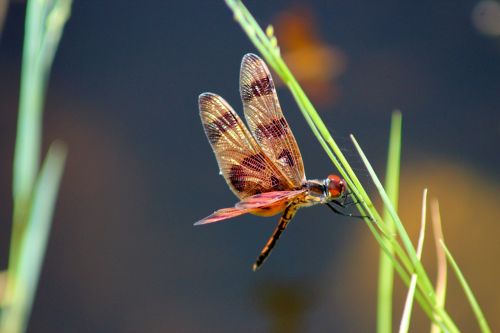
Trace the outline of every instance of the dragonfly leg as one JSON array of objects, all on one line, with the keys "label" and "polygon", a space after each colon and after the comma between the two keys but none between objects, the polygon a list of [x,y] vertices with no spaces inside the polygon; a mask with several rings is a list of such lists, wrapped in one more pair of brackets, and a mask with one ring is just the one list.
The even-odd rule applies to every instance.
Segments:
[{"label": "dragonfly leg", "polygon": [[351,213],[346,213],[341,210],[338,208],[330,204],[332,204],[332,203],[341,208],[341,209],[345,209],[343,208],[347,207],[340,202],[334,200],[325,204],[333,211],[337,214],[344,216],[350,217],[363,219],[369,216],[355,215]]},{"label": "dragonfly leg", "polygon": [[[337,205],[342,206],[340,207],[345,207],[358,204],[361,201],[356,200],[356,199],[352,194],[352,192],[347,192],[341,199],[341,201],[335,201]],[[351,199],[351,200],[349,203],[348,200]]]}]

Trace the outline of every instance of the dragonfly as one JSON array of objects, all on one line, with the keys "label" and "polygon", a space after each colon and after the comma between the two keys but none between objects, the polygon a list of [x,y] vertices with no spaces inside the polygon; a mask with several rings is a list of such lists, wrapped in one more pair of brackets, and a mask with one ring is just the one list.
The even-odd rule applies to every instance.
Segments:
[{"label": "dragonfly", "polygon": [[240,91],[247,127],[228,103],[219,95],[207,92],[199,95],[199,108],[201,120],[206,135],[216,157],[221,174],[232,191],[240,200],[234,207],[220,209],[195,223],[195,225],[204,225],[229,219],[245,214],[252,214],[260,216],[272,216],[281,213],[278,224],[253,265],[253,271],[257,270],[264,262],[287,226],[300,208],[321,204],[326,204],[337,213],[348,216],[330,203],[342,208],[348,193],[345,181],[337,175],[332,174],[323,179],[306,180],[302,157],[294,136],[284,116],[279,103],[274,83],[267,65],[261,58],[254,54],[246,54],[242,60],[240,72]]}]

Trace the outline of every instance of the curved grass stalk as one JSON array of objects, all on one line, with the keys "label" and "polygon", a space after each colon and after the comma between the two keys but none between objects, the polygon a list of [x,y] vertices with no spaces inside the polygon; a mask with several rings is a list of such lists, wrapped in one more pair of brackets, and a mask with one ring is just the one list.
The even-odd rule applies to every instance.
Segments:
[{"label": "curved grass stalk", "polygon": [[[459,332],[457,327],[444,308],[440,306],[433,286],[423,266],[418,258],[417,253],[391,201],[353,136],[353,141],[371,176],[383,200],[385,208],[390,218],[382,219],[376,208],[340,149],[333,139],[329,131],[312,104],[288,68],[281,56],[277,40],[273,33],[272,27],[268,27],[267,33],[263,31],[254,18],[240,0],[224,0],[232,11],[236,20],[268,64],[278,75],[290,90],[302,114],[316,137],[346,182],[352,194],[357,200],[356,206],[362,215],[367,217],[365,221],[382,249],[387,255],[400,276],[406,284],[410,283],[409,275],[414,274],[418,276],[415,291],[415,297],[422,308],[433,322],[442,330],[446,332]],[[388,228],[388,220],[393,220],[396,233]]]},{"label": "curved grass stalk", "polygon": [[[380,254],[379,265],[377,319],[377,333],[388,333],[392,332],[392,301],[393,291],[394,271],[393,264],[383,250]],[[385,186],[389,197],[396,210],[398,205],[399,183],[401,145],[402,117],[400,111],[395,111],[392,115],[389,144]],[[395,234],[395,226],[387,210],[388,209],[384,209],[383,219],[387,224],[387,228],[390,234]],[[389,252],[394,253],[393,245],[390,243]]]},{"label": "curved grass stalk", "polygon": [[[409,326],[415,291],[418,276],[415,272],[414,274],[412,274],[408,292],[400,325],[399,333],[407,333],[409,329]],[[417,256],[420,261],[421,258],[425,236],[426,221],[427,199],[427,189],[424,189],[422,203],[422,212],[420,233],[417,248]]]},{"label": "curved grass stalk", "polygon": [[[444,307],[445,305],[447,282],[447,268],[446,255],[440,241],[444,239],[439,208],[439,204],[437,200],[431,200],[431,219],[433,227],[437,261],[436,295],[437,301],[437,305],[440,307]],[[430,333],[439,333],[441,330],[432,322]]]},{"label": "curved grass stalk", "polygon": [[441,239],[440,243],[444,250],[446,254],[447,259],[454,271],[463,289],[475,315],[482,333],[491,333],[491,329],[473,293],[458,265],[451,254],[451,253],[445,244],[443,239]]}]

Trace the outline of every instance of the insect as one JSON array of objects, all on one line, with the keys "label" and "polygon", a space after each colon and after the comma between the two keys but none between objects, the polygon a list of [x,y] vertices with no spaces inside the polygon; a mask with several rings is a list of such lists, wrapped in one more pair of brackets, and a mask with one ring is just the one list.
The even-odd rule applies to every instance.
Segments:
[{"label": "insect", "polygon": [[214,152],[221,172],[230,188],[240,200],[234,207],[221,209],[195,223],[195,225],[204,225],[236,217],[248,213],[261,216],[271,216],[281,213],[281,217],[275,230],[261,252],[253,266],[254,271],[258,269],[269,255],[281,235],[299,208],[320,204],[327,204],[337,213],[344,214],[329,204],[330,202],[342,207],[347,194],[345,181],[336,175],[330,175],[324,180],[306,180],[302,158],[297,143],[287,122],[283,115],[277,96],[274,83],[267,66],[262,59],[253,54],[246,54],[242,60],[240,75],[240,92],[248,128],[227,102],[221,96],[211,93],[204,93],[199,96],[199,107],[201,120],[208,140]]}]

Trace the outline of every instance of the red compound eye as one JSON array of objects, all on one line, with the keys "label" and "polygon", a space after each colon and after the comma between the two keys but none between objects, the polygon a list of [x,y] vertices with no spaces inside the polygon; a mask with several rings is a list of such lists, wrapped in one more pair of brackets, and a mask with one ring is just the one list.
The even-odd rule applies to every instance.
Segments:
[{"label": "red compound eye", "polygon": [[340,197],[344,193],[346,188],[345,183],[345,181],[337,175],[329,175],[328,178],[329,179],[328,186],[328,190],[332,198],[336,198]]}]

